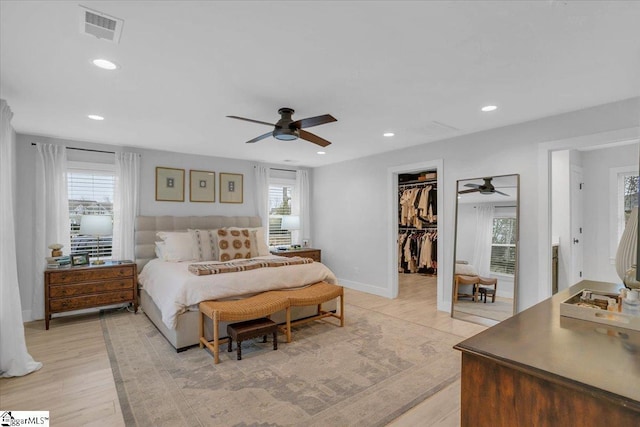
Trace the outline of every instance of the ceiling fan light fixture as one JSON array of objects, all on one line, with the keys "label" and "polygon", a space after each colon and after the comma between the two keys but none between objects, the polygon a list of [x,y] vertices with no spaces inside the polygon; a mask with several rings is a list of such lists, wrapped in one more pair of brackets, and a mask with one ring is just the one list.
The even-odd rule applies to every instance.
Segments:
[{"label": "ceiling fan light fixture", "polygon": [[284,128],[276,128],[273,132],[273,137],[279,140],[284,141],[290,141],[298,139],[299,137],[298,131],[294,129]]}]

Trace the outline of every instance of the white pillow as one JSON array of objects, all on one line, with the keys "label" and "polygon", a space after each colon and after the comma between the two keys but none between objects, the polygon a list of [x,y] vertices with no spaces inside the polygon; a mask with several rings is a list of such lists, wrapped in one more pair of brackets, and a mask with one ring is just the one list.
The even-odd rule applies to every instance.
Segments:
[{"label": "white pillow", "polygon": [[217,261],[219,257],[217,238],[217,229],[208,230],[196,229],[188,229],[192,239],[192,251],[193,259],[197,261]]},{"label": "white pillow", "polygon": [[158,232],[157,236],[163,240],[165,244],[163,255],[163,260],[171,262],[176,262],[193,260],[192,243],[191,233],[187,232]]},{"label": "white pillow", "polygon": [[249,228],[249,230],[255,232],[256,239],[256,243],[255,247],[257,250],[257,256],[266,256],[271,255],[267,244],[263,227],[256,227],[254,228]]},{"label": "white pillow", "polygon": [[164,255],[165,249],[165,243],[163,242],[156,242],[155,245],[155,251],[156,257],[162,260],[165,260],[165,253]]}]

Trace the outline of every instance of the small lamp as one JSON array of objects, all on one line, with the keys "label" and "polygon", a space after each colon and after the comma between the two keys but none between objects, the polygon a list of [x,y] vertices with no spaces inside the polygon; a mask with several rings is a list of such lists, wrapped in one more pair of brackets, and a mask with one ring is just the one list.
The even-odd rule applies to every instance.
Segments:
[{"label": "small lamp", "polygon": [[636,271],[628,272],[633,266],[635,271],[635,266],[637,259],[638,231],[638,207],[633,208],[625,226],[625,228],[620,240],[615,259],[616,263],[616,272],[626,286],[632,288],[638,287],[637,281],[630,283],[630,273],[634,276]]},{"label": "small lamp", "polygon": [[100,260],[100,237],[112,235],[112,219],[110,215],[82,215],[79,234],[94,236],[97,238],[97,260],[92,263],[98,265],[104,264],[104,260]]},{"label": "small lamp", "polygon": [[299,230],[300,228],[300,217],[296,215],[285,215],[282,217],[281,228],[283,230],[292,231]]}]

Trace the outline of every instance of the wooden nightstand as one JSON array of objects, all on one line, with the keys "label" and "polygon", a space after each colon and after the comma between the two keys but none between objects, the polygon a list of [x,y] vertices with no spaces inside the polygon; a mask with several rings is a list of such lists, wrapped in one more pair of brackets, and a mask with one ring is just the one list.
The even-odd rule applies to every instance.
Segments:
[{"label": "wooden nightstand", "polygon": [[134,307],[134,313],[137,312],[138,304],[136,288],[137,280],[137,265],[130,261],[107,261],[102,265],[81,266],[57,269],[49,269],[44,271],[45,299],[45,324],[48,331],[52,313],[57,313],[109,305],[128,302],[132,303]]},{"label": "wooden nightstand", "polygon": [[275,250],[269,251],[274,255],[289,257],[294,257],[296,256],[310,258],[317,262],[321,262],[321,249],[305,248],[300,249]]}]

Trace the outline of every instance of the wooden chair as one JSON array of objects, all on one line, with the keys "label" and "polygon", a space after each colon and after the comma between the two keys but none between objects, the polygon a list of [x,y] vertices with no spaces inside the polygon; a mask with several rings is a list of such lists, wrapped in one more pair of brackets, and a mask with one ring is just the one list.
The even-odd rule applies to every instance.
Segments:
[{"label": "wooden chair", "polygon": [[[477,276],[455,275],[455,283],[454,302],[457,302],[459,297],[471,297],[474,302],[477,301],[478,291],[477,292],[478,287],[479,277]],[[460,285],[472,285],[472,294],[460,293]]]}]

